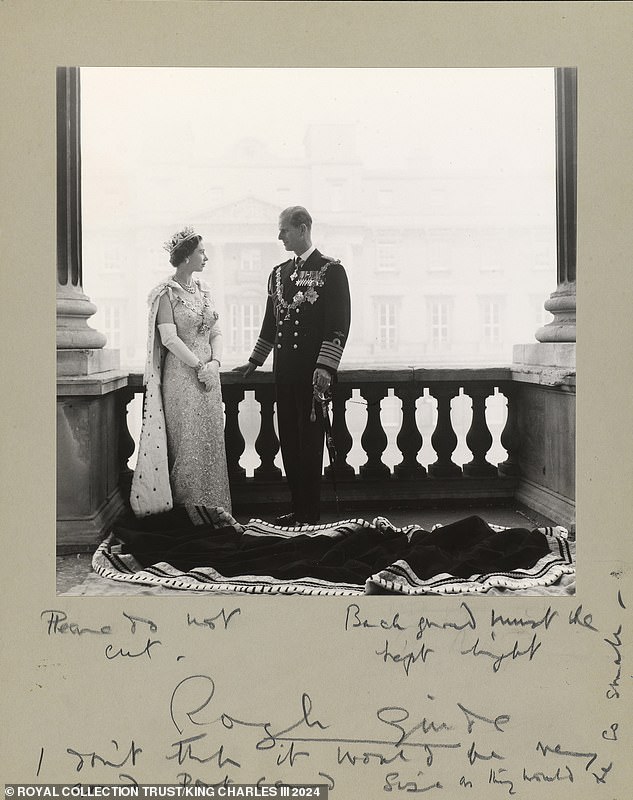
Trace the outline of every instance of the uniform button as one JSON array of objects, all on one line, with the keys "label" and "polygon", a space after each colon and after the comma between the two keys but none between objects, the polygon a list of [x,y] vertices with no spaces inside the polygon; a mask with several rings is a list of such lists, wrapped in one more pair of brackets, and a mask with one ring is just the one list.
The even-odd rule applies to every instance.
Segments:
[{"label": "uniform button", "polygon": [[282,333],[280,330],[278,333],[278,337],[282,337]]},{"label": "uniform button", "polygon": [[296,344],[294,344],[293,347],[293,349],[297,349],[298,345]]},{"label": "uniform button", "polygon": [[295,325],[299,325],[299,320],[295,320]]},{"label": "uniform button", "polygon": [[296,337],[299,335],[298,332],[295,331],[294,334],[295,338]]},{"label": "uniform button", "polygon": [[277,344],[277,348],[280,349],[282,345],[281,344]]}]

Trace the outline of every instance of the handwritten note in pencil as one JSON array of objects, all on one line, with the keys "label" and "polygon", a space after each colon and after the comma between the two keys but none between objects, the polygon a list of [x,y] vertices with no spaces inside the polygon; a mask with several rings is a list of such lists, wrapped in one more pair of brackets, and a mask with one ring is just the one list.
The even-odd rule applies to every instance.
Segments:
[{"label": "handwritten note in pencil", "polygon": [[597,613],[577,600],[545,602],[546,598],[508,600],[422,598],[411,601],[369,598],[319,603],[319,624],[305,623],[306,602],[293,597],[267,601],[249,598],[181,598],[168,609],[136,599],[109,614],[106,605],[59,603],[41,610],[36,621],[39,660],[29,690],[29,714],[41,703],[41,724],[22,746],[32,766],[30,774],[7,776],[14,781],[135,784],[162,783],[200,786],[222,784],[327,784],[331,796],[348,800],[417,794],[433,797],[597,797],[620,798],[630,755],[626,699],[631,694],[630,611],[620,590]]}]

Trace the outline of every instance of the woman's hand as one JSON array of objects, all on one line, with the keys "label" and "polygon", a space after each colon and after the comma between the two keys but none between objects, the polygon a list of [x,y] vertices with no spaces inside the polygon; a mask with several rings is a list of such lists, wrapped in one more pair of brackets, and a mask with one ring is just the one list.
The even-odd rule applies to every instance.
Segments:
[{"label": "woman's hand", "polygon": [[206,391],[212,390],[219,382],[219,365],[217,360],[211,360],[198,369],[198,378],[205,386]]}]

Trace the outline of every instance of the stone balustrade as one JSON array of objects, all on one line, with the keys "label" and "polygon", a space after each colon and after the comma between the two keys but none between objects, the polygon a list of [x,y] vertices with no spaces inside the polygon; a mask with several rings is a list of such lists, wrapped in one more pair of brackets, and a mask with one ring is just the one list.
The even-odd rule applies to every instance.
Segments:
[{"label": "stone balustrade", "polygon": [[[496,502],[514,499],[568,527],[575,524],[575,349],[568,346],[575,341],[576,243],[577,68],[556,68],[557,288],[546,305],[555,320],[537,331],[538,352],[528,353],[534,346],[517,345],[524,353],[511,367],[475,369],[382,369],[342,371],[332,406],[332,422],[338,455],[334,467],[325,470],[323,501],[382,507],[410,502]],[[129,404],[143,389],[141,375],[118,370],[118,353],[104,350],[105,338],[85,323],[95,310],[82,289],[80,114],[79,68],[62,66],[57,70],[58,234],[57,275],[57,460],[57,543],[59,553],[90,549],[108,530],[129,495],[130,461],[136,446],[127,426]],[[226,447],[235,511],[257,511],[287,501],[274,422],[274,388],[270,373],[258,372],[246,381],[230,371],[222,375]],[[507,400],[506,423],[498,438],[508,457],[497,465],[490,456],[493,439],[486,401],[497,392]],[[458,437],[454,428],[452,408],[458,395],[471,399],[470,422],[464,438],[471,460],[455,458]],[[381,403],[390,395],[400,400],[399,429],[394,441],[401,460],[390,465],[384,454],[394,452],[381,417]],[[434,402],[434,428],[430,431],[420,429],[416,406],[422,396]],[[256,434],[245,423],[240,407],[248,393],[260,407]],[[360,434],[350,431],[350,401],[366,405],[364,428]],[[254,448],[259,462],[250,475],[243,465]],[[361,447],[365,461],[353,467],[349,453]],[[424,461],[420,454],[430,448],[434,456]]]},{"label": "stone balustrade", "polygon": [[[489,368],[397,369],[353,369],[341,371],[329,411],[337,455],[334,466],[326,466],[323,479],[323,502],[330,505],[336,499],[346,507],[373,504],[381,506],[405,505],[425,500],[437,502],[499,502],[513,497],[518,481],[519,428],[515,411],[515,392],[510,367]],[[279,444],[274,417],[274,387],[271,372],[257,371],[245,381],[239,374],[228,371],[221,375],[225,417],[225,436],[228,467],[235,510],[255,513],[283,505],[288,498],[283,475],[278,463]],[[499,441],[507,456],[501,464],[492,463],[487,457],[494,440],[487,417],[486,402],[496,391],[507,398],[507,416]],[[465,439],[471,459],[460,465],[453,459],[458,439],[452,420],[451,404],[461,394],[469,398],[471,407],[469,425]],[[390,467],[386,462],[387,434],[381,418],[381,403],[391,394],[400,401],[399,428],[395,440],[401,459]],[[428,446],[416,418],[416,403],[423,395],[435,401],[434,427],[429,440],[436,459],[425,466],[420,462],[421,449]],[[239,407],[251,392],[260,410],[257,434],[245,431]],[[136,446],[124,425],[120,441],[122,485],[128,484],[130,474],[126,464]],[[349,428],[350,402],[367,407],[363,433],[355,438]],[[141,374],[132,373],[121,396],[122,410],[143,388]],[[247,448],[254,448],[260,462],[249,476],[241,462]],[[349,462],[350,450],[360,445],[366,460],[355,468]]]}]

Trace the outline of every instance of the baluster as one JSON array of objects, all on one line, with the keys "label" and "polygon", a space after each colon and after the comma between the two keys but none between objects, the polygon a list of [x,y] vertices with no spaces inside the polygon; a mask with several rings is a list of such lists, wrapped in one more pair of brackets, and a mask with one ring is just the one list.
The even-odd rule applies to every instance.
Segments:
[{"label": "baluster", "polygon": [[244,387],[239,385],[231,384],[222,386],[222,393],[225,409],[225,444],[228,474],[231,482],[240,482],[245,480],[246,470],[240,466],[239,461],[245,449],[245,441],[239,425],[239,406],[245,395]]},{"label": "baluster", "polygon": [[477,383],[464,386],[464,393],[472,399],[472,419],[470,428],[466,436],[466,442],[473,456],[472,460],[463,466],[463,473],[470,477],[488,477],[498,475],[496,466],[487,461],[485,457],[492,444],[493,438],[488,427],[486,417],[486,398],[493,393],[493,387]]},{"label": "baluster", "polygon": [[518,459],[520,443],[520,437],[518,421],[518,412],[516,398],[516,389],[510,384],[505,384],[500,388],[507,401],[507,419],[500,438],[501,443],[508,455],[507,460],[498,465],[499,474],[506,476],[518,476],[521,472]]},{"label": "baluster", "polygon": [[380,414],[380,402],[387,394],[387,389],[383,386],[372,384],[366,384],[360,387],[360,393],[367,403],[367,417],[366,426],[361,438],[361,443],[368,457],[366,463],[360,467],[360,474],[362,478],[367,480],[388,479],[390,475],[389,468],[382,461],[381,457],[387,445],[388,440],[381,423]]},{"label": "baluster", "polygon": [[132,478],[132,471],[128,466],[128,462],[134,451],[135,447],[135,443],[133,438],[130,434],[127,422],[127,410],[128,404],[136,397],[133,388],[127,387],[119,390],[117,395],[118,437],[119,469],[119,483],[123,496],[127,499],[129,496]]},{"label": "baluster", "polygon": [[429,394],[437,400],[437,422],[436,427],[431,437],[431,442],[438,457],[436,461],[428,467],[429,473],[435,477],[456,477],[462,474],[460,467],[452,461],[451,456],[457,445],[457,437],[453,428],[450,414],[451,406],[451,401],[458,393],[458,389],[447,386],[442,387],[434,387],[429,389]]},{"label": "baluster", "polygon": [[274,390],[272,385],[257,385],[255,389],[255,398],[259,402],[261,419],[260,430],[255,443],[255,449],[261,460],[261,465],[254,470],[254,476],[257,481],[275,481],[281,479],[281,470],[274,464],[274,460],[279,450],[279,441],[275,431],[273,422],[274,402]]},{"label": "baluster", "polygon": [[418,428],[416,420],[416,400],[423,394],[424,388],[419,384],[410,384],[398,384],[394,389],[394,393],[402,402],[402,424],[396,440],[399,449],[403,456],[403,460],[394,467],[394,473],[398,479],[406,479],[422,477],[426,476],[426,469],[416,460],[423,443],[423,438]]},{"label": "baluster", "polygon": [[[352,397],[352,386],[337,384],[334,389],[332,403],[332,432],[336,449],[335,478],[340,479],[354,479],[354,469],[346,460],[353,444],[353,440],[346,423],[346,401]],[[325,476],[330,478],[332,470],[328,465],[325,470]]]}]

